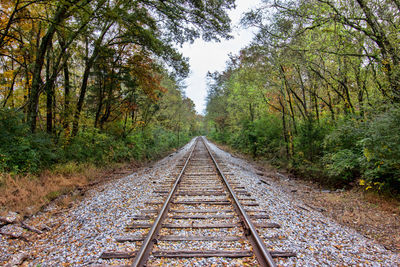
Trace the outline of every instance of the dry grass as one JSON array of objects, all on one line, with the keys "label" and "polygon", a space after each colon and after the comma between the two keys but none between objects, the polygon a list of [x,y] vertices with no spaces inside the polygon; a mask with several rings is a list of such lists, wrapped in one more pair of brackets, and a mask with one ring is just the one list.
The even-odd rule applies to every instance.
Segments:
[{"label": "dry grass", "polygon": [[322,207],[326,210],[326,214],[342,224],[354,228],[369,238],[377,240],[387,248],[394,251],[400,252],[400,203],[394,199],[389,199],[371,192],[363,192],[362,189],[356,188],[349,191],[324,193],[320,192],[314,192],[304,200],[316,206]]},{"label": "dry grass", "polygon": [[[135,169],[137,165],[115,165],[106,169],[98,168],[89,164],[84,164],[68,163],[55,166],[52,170],[47,170],[36,176],[31,174],[25,175],[17,175],[13,176],[9,174],[0,174],[0,215],[4,215],[7,211],[15,211],[23,215],[30,215],[36,212],[42,207],[60,196],[68,193],[77,188],[84,188],[106,179],[119,177],[125,172],[120,170],[115,174],[115,169]],[[67,195],[60,203],[67,205],[69,198]]]},{"label": "dry grass", "polygon": [[355,187],[353,189],[345,191],[333,191],[325,190],[318,184],[307,180],[295,179],[283,179],[277,175],[272,169],[265,167],[265,174],[276,182],[283,186],[288,194],[292,194],[294,199],[300,199],[309,208],[321,211],[324,215],[333,219],[338,223],[349,227],[355,229],[363,235],[367,237],[375,240],[390,250],[400,252],[400,202],[394,198],[390,198],[371,192],[367,192],[361,188]]},{"label": "dry grass", "polygon": [[58,167],[58,170],[50,171],[45,171],[39,175],[35,176],[30,174],[26,175],[20,175],[12,176],[9,174],[2,174],[3,185],[0,188],[0,206],[2,206],[4,210],[11,210],[16,211],[22,214],[27,214],[35,212],[40,207],[61,195],[66,193],[75,188],[83,186],[89,183],[92,177],[95,177],[98,171],[95,167],[89,165],[83,170],[79,168],[74,172],[69,170],[66,172],[60,172],[61,166]]}]

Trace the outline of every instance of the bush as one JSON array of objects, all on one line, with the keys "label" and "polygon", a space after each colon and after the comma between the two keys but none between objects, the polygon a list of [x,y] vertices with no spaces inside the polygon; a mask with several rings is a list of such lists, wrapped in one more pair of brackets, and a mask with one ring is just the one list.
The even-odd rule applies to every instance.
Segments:
[{"label": "bush", "polygon": [[257,138],[256,141],[256,155],[259,156],[268,157],[274,159],[277,157],[282,157],[281,153],[282,149],[281,148],[285,146],[284,141],[282,137],[282,126],[280,120],[276,117],[270,115],[255,121],[255,134]]},{"label": "bush", "polygon": [[397,193],[400,193],[400,108],[392,108],[374,118],[368,126],[363,139],[359,142],[363,149],[363,157],[361,162],[361,166],[363,170],[363,178],[370,184],[383,188],[389,189]]},{"label": "bush", "polygon": [[223,131],[218,131],[214,129],[209,133],[208,132],[208,137],[213,140],[220,143],[224,144],[228,144],[230,139],[231,133],[224,129]]},{"label": "bush", "polygon": [[254,158],[256,155],[257,149],[256,145],[257,137],[255,131],[255,127],[254,123],[248,120],[244,120],[241,124],[239,129],[233,132],[228,142],[229,145],[238,150],[247,154],[251,154]]},{"label": "bush", "polygon": [[23,114],[18,111],[10,109],[0,109],[0,171],[17,173],[22,172],[38,172],[39,170],[52,164],[57,160],[59,151],[54,144],[50,136],[44,133],[30,134],[28,125],[23,122]]},{"label": "bush", "polygon": [[307,120],[299,124],[298,131],[297,135],[294,138],[294,149],[295,153],[294,158],[297,162],[299,159],[301,163],[318,163],[323,155],[323,145],[324,139],[331,129],[329,125],[323,121],[319,123],[313,120]]},{"label": "bush", "polygon": [[[143,153],[142,142],[137,135],[128,136],[127,138],[123,139],[105,132],[101,132],[98,128],[91,128],[80,132],[76,137],[72,139],[70,145],[65,148],[65,158],[67,161],[88,162],[99,164],[114,162],[120,162],[127,161],[133,158],[136,159],[140,159]],[[136,147],[138,142],[139,147]]]},{"label": "bush", "polygon": [[346,118],[339,123],[336,129],[326,136],[324,143],[325,154],[323,160],[329,175],[336,180],[349,183],[361,179],[361,183],[368,188],[384,189],[398,193],[400,192],[400,108],[392,108],[364,122],[356,118]]},{"label": "bush", "polygon": [[343,182],[352,182],[355,178],[359,177],[359,155],[354,153],[352,150],[347,149],[343,149],[338,151],[334,153],[327,154],[324,158],[325,166],[330,176]]},{"label": "bush", "polygon": [[271,157],[275,158],[281,152],[281,148],[284,144],[282,138],[282,128],[279,119],[273,116],[266,116],[253,122],[249,121],[244,121],[241,126],[241,129],[236,131],[236,133],[232,135],[231,139],[229,140],[229,144],[234,148],[239,150],[245,153],[250,154],[254,157]]},{"label": "bush", "polygon": [[112,138],[105,133],[101,133],[98,129],[94,128],[88,128],[87,130],[81,131],[72,139],[70,144],[65,148],[65,161],[73,161],[82,162],[86,161],[96,163],[96,164],[109,162],[108,159],[108,155],[112,149],[113,141],[112,143]]},{"label": "bush", "polygon": [[[149,127],[135,131],[125,138],[107,133],[94,128],[90,128],[78,134],[65,149],[65,157],[67,161],[88,162],[99,164],[128,161],[134,159],[140,160],[144,158],[155,158],[169,150],[177,146],[177,138],[176,134],[161,127]],[[189,136],[182,133],[180,137],[181,139],[180,144],[183,144],[189,140]]]},{"label": "bush", "polygon": [[324,140],[323,147],[325,154],[322,161],[332,179],[344,183],[350,183],[360,176],[360,162],[362,155],[362,147],[359,142],[363,137],[365,135],[364,124],[354,117],[348,117],[338,122],[337,128],[327,135]]},{"label": "bush", "polygon": [[142,137],[144,141],[145,147],[145,156],[148,158],[153,158],[161,156],[165,152],[170,150],[173,148],[178,147],[188,142],[192,137],[188,132],[182,131],[179,134],[179,145],[178,142],[178,138],[177,133],[167,130],[159,126],[155,126],[157,127],[148,128],[143,132]]},{"label": "bush", "polygon": [[[45,168],[49,168],[58,163],[65,167],[67,172],[71,172],[75,168],[86,162],[98,165],[114,162],[125,162],[134,159],[140,160],[144,158],[154,158],[159,156],[171,149],[178,146],[178,141],[176,133],[167,130],[160,126],[154,127],[149,127],[135,131],[126,137],[122,136],[121,133],[114,129],[108,132],[101,131],[96,128],[89,127],[81,131],[62,149],[60,145],[57,147],[50,135],[43,133],[32,134],[29,129],[28,125],[23,121],[24,113],[10,109],[0,109],[0,172],[22,173],[23,172],[38,172]],[[186,143],[190,138],[189,133],[185,132],[181,132],[179,145]]]}]

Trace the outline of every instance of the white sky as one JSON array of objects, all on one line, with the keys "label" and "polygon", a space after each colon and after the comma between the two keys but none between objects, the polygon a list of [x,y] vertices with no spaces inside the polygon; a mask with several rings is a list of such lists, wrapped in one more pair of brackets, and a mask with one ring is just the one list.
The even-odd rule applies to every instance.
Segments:
[{"label": "white sky", "polygon": [[189,76],[185,81],[187,86],[186,92],[186,96],[192,99],[195,103],[197,112],[203,114],[205,107],[205,100],[207,93],[206,75],[208,71],[212,72],[217,71],[223,71],[225,68],[225,64],[229,59],[228,55],[231,53],[236,55],[241,49],[251,42],[254,34],[251,29],[244,29],[239,26],[240,19],[243,13],[246,12],[255,7],[262,1],[259,0],[236,0],[236,9],[229,12],[232,23],[232,34],[235,38],[228,40],[223,40],[219,43],[213,42],[206,42],[200,39],[196,40],[193,44],[186,44],[181,48],[178,49],[183,53],[184,56],[189,58],[191,72]]}]

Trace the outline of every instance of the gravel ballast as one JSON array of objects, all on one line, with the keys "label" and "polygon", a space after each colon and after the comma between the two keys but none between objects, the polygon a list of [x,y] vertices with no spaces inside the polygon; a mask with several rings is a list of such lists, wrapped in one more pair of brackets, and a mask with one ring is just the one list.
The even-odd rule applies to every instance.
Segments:
[{"label": "gravel ballast", "polygon": [[[149,208],[142,203],[150,201],[160,200],[153,191],[164,181],[172,178],[176,175],[177,165],[192,145],[193,141],[180,150],[154,164],[151,168],[144,168],[126,177],[108,182],[89,191],[83,199],[64,211],[55,206],[50,206],[44,211],[31,218],[28,222],[34,226],[47,225],[51,230],[45,232],[31,242],[20,240],[12,240],[0,234],[0,266],[4,265],[17,253],[27,252],[29,257],[25,262],[29,266],[89,266],[93,264],[127,264],[132,260],[103,260],[98,257],[106,250],[130,251],[139,249],[140,243],[135,242],[117,243],[115,237],[126,235],[125,228],[131,222],[133,216],[142,214],[141,210]],[[346,265],[369,266],[400,266],[400,255],[387,250],[372,240],[366,238],[354,230],[340,225],[315,210],[301,208],[305,205],[288,193],[278,182],[266,176],[260,177],[254,167],[246,161],[234,157],[209,143],[217,158],[232,175],[227,175],[230,180],[242,184],[260,206],[256,208],[264,210],[272,217],[269,221],[280,224],[280,229],[260,229],[260,235],[264,238],[266,246],[272,250],[297,252],[297,257],[277,260],[277,264],[288,266],[341,266]],[[148,230],[140,229],[134,233],[139,236]],[[183,264],[187,263],[194,264],[193,260],[180,262]],[[7,226],[6,231],[13,231],[12,226]],[[198,266],[206,262],[199,259]],[[211,241],[207,246],[214,247]],[[161,242],[160,246],[169,246]],[[261,178],[268,183],[261,183]],[[175,233],[180,230],[170,230]]]}]

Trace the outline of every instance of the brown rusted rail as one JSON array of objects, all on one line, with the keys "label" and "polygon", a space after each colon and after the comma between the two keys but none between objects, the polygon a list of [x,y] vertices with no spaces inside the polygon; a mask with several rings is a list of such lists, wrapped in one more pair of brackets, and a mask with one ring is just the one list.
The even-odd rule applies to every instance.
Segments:
[{"label": "brown rusted rail", "polygon": [[190,151],[190,153],[186,160],[184,165],[175,182],[156,219],[148,234],[136,256],[132,266],[143,266],[147,259],[155,240],[154,239],[158,233],[162,225],[162,222],[166,215],[173,196],[179,184],[192,155],[196,145],[199,139],[197,137]]},{"label": "brown rusted rail", "polygon": [[[251,257],[255,256],[260,266],[276,266],[272,257],[287,257],[292,256],[296,254],[276,251],[268,251],[250,219],[269,219],[268,215],[262,214],[247,215],[245,206],[255,206],[259,204],[241,204],[234,190],[239,194],[249,196],[238,183],[229,183],[223,172],[203,137],[197,137],[179,174],[172,186],[170,190],[162,189],[154,191],[160,194],[168,194],[153,224],[147,223],[138,223],[128,226],[129,229],[137,229],[150,228],[146,237],[129,236],[117,238],[118,242],[128,242],[143,241],[142,245],[138,251],[125,252],[111,252],[102,258],[135,258],[131,266],[145,266],[150,254],[156,257],[173,258],[178,257],[182,258],[203,257],[221,257],[232,258]],[[160,250],[151,252],[157,240],[164,241],[239,241],[244,239],[249,240],[252,250],[243,249],[234,251],[224,250]],[[158,236],[161,228],[172,229],[180,229],[189,228],[193,229],[230,228],[238,227],[239,224],[244,230],[245,236],[180,236],[168,235]],[[184,174],[199,141],[203,143],[206,149],[199,152],[208,158],[201,158],[194,161],[208,161],[214,164],[209,166],[204,165],[202,172],[206,175],[217,175],[222,179],[215,179],[196,180],[197,174]],[[186,214],[182,211],[174,209],[170,210],[171,205],[195,205],[199,204],[226,206],[234,207],[229,211],[237,214],[210,214],[228,210],[207,208],[190,212],[195,214]],[[171,219],[193,220],[198,219],[229,219],[234,217],[239,218],[240,224],[231,223],[193,223],[163,223],[168,213],[172,213]],[[176,196],[221,196],[222,189],[229,194],[223,194],[231,200],[204,199],[196,200],[172,200]],[[255,224],[261,228],[275,228],[280,226],[273,223]],[[142,220],[150,219],[151,215],[136,215],[133,219]],[[148,202],[152,205],[161,205],[161,203]],[[185,182],[181,183],[183,174]],[[253,201],[255,200],[247,197],[247,200]],[[263,212],[259,210],[251,210],[255,212]],[[212,168],[213,172],[206,170]],[[192,181],[197,181],[194,185]],[[202,183],[203,187],[199,188]]]},{"label": "brown rusted rail", "polygon": [[222,178],[224,183],[227,188],[229,193],[234,201],[233,203],[243,222],[245,227],[248,231],[248,237],[250,241],[253,245],[255,249],[254,251],[261,266],[276,266],[272,257],[270,253],[265,246],[264,242],[262,241],[249,217],[246,212],[242,205],[240,204],[239,200],[219,166],[216,160],[212,154],[207,144],[204,140],[204,137],[201,138],[208,152],[214,163],[219,174]]}]

